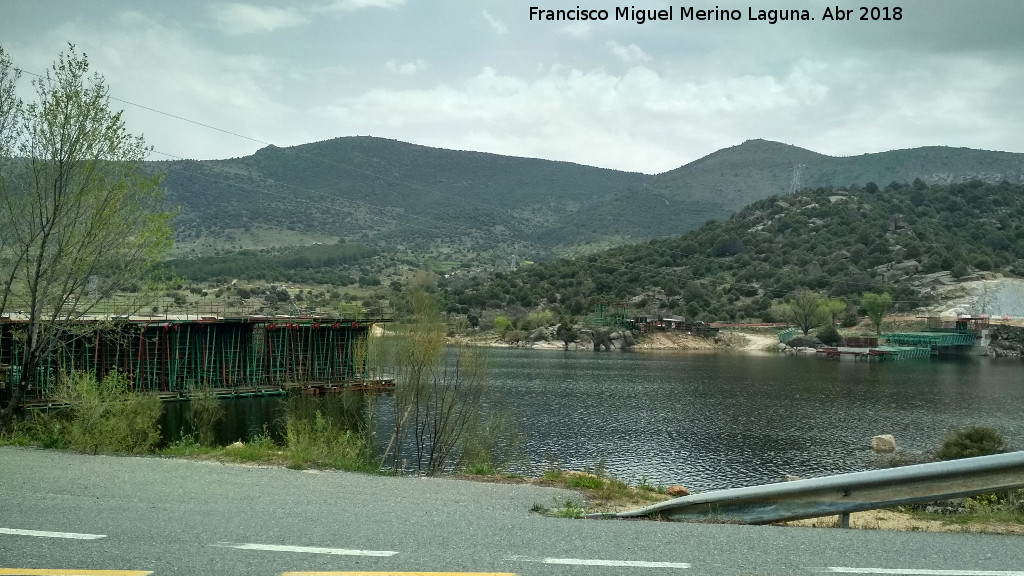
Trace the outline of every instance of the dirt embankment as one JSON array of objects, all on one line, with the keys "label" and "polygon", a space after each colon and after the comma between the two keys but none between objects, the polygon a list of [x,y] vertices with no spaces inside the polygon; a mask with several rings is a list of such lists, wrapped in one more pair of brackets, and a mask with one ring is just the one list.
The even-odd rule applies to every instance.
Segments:
[{"label": "dirt embankment", "polygon": [[[874,510],[854,513],[850,517],[850,528],[897,531],[946,532],[971,532],[993,534],[1024,535],[1024,524],[965,523],[965,524],[945,522],[920,518],[893,510]],[[830,527],[838,527],[839,521],[837,516],[825,517],[781,523],[778,525],[825,528]]]},{"label": "dirt embankment", "polygon": [[761,333],[731,331],[721,331],[716,339],[710,339],[682,332],[665,330],[649,332],[640,337],[636,346],[637,350],[689,350],[693,351],[726,349],[752,351],[761,351],[774,350],[778,343],[778,336]]}]

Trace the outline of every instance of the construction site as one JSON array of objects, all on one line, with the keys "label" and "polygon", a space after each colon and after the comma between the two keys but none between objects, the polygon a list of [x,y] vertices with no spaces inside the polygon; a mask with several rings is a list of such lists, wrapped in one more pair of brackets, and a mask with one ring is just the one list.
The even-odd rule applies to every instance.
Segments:
[{"label": "construction site", "polygon": [[318,394],[336,388],[388,387],[392,382],[372,378],[367,372],[367,342],[372,326],[390,321],[385,318],[349,318],[307,315],[222,317],[218,316],[150,317],[104,317],[86,318],[55,325],[48,330],[44,357],[32,374],[23,374],[27,319],[16,316],[0,317],[0,401],[6,401],[14,386],[27,382],[24,404],[28,406],[49,404],[60,380],[75,371],[102,378],[114,371],[124,375],[133,391],[157,393],[163,399],[185,399],[199,391],[210,391],[221,397],[282,394],[292,387]]}]

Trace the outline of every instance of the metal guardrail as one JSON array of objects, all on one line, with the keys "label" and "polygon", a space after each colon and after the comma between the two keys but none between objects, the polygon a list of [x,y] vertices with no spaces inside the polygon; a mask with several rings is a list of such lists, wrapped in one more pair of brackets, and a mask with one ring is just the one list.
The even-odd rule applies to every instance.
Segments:
[{"label": "metal guardrail", "polygon": [[615,514],[594,514],[589,517],[604,518],[630,518],[646,516],[678,521],[697,520],[760,524],[825,516],[840,515],[842,527],[848,527],[849,513],[854,512],[963,497],[977,494],[1024,488],[1024,451],[925,464],[709,492],[673,499],[632,511]]}]

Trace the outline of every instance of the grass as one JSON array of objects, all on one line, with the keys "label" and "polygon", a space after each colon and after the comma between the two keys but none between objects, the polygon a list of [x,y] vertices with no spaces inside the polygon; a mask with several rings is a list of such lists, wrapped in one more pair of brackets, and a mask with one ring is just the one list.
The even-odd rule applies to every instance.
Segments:
[{"label": "grass", "polygon": [[584,496],[587,503],[586,513],[598,513],[617,512],[637,508],[668,499],[663,487],[652,486],[644,479],[635,487],[615,478],[608,476],[604,471],[600,464],[592,470],[600,473],[568,471],[556,467],[546,470],[538,480],[539,484],[577,490]]},{"label": "grass", "polygon": [[980,494],[965,499],[963,511],[951,514],[939,512],[931,512],[914,507],[901,508],[900,511],[923,520],[939,521],[945,524],[966,526],[993,525],[1017,525],[1024,524],[1024,490],[1017,490],[996,494]]},{"label": "grass", "polygon": [[582,504],[568,498],[562,505],[554,510],[551,515],[555,517],[566,518],[582,518],[586,512]]}]

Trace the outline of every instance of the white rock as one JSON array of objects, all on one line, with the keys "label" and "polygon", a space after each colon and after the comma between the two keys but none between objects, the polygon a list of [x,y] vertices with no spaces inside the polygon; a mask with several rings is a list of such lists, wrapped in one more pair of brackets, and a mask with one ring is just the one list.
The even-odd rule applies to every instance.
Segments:
[{"label": "white rock", "polygon": [[888,453],[896,451],[896,442],[894,436],[889,434],[873,436],[871,443],[873,451],[883,453]]}]

